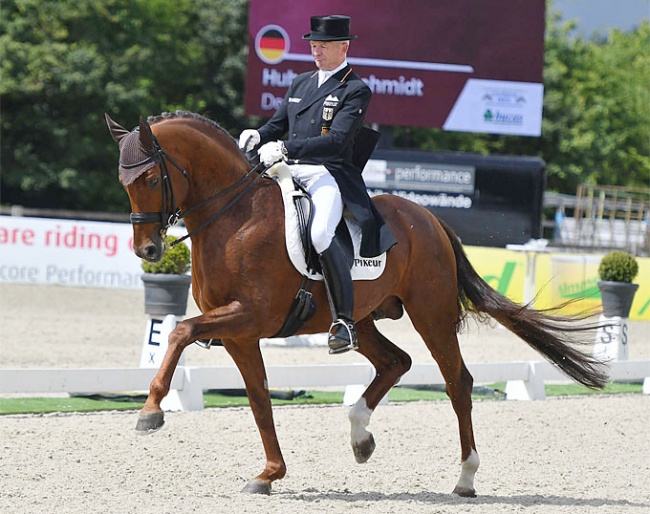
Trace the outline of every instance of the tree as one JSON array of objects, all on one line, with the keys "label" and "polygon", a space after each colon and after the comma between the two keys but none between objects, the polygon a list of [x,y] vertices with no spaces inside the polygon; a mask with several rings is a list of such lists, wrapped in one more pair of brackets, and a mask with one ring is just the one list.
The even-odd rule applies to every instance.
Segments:
[{"label": "tree", "polygon": [[117,150],[106,129],[102,113],[108,112],[124,124],[137,124],[138,117],[181,108],[205,113],[222,122],[227,129],[237,129],[242,112],[246,37],[246,0],[241,0],[10,0],[3,3],[0,44],[2,83],[2,202],[42,207],[115,211],[127,210],[128,202],[116,178]]},{"label": "tree", "polygon": [[548,30],[546,48],[544,118],[541,150],[548,163],[549,187],[568,193],[574,193],[577,185],[584,182],[593,184],[647,187],[650,181],[650,92],[648,88],[650,67],[650,24],[644,22],[635,30],[628,33],[612,30],[606,39],[587,41],[573,37],[574,24],[551,24]]}]

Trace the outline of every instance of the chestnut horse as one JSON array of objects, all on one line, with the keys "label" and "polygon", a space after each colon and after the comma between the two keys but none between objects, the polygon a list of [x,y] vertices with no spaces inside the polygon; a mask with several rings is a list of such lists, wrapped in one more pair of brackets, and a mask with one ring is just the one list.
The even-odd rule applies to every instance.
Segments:
[{"label": "chestnut horse", "polygon": [[[131,201],[135,254],[148,261],[156,262],[163,256],[165,229],[179,217],[183,217],[192,242],[192,293],[202,315],[181,321],[169,337],[169,346],[138,420],[136,430],[147,433],[161,428],[165,419],[159,403],[169,392],[172,376],[185,347],[200,339],[219,338],[241,372],[256,423],[263,442],[266,459],[265,469],[245,485],[244,492],[270,494],[272,482],[285,476],[286,468],[275,430],[265,368],[258,340],[279,333],[303,277],[292,265],[285,248],[283,203],[277,182],[255,173],[231,136],[216,123],[196,114],[181,111],[140,121],[139,127],[129,132],[106,116],[112,137],[120,144],[120,178]],[[439,367],[458,420],[461,452],[461,473],[453,493],[463,496],[475,496],[474,477],[479,465],[472,425],[472,378],[461,355],[456,334],[466,313],[474,312],[483,322],[491,316],[526,342],[574,380],[591,388],[601,388],[607,379],[600,363],[577,349],[586,328],[564,318],[515,304],[491,288],[473,269],[453,231],[422,206],[389,194],[372,199],[399,242],[388,253],[385,271],[377,280],[354,282],[354,310],[360,352],[376,367],[376,376],[349,413],[352,449],[357,462],[367,462],[376,446],[367,427],[375,407],[411,366],[410,356],[377,331],[376,318],[399,319],[405,310]],[[325,288],[320,281],[312,289],[317,312],[297,333],[327,332],[331,319]]]}]

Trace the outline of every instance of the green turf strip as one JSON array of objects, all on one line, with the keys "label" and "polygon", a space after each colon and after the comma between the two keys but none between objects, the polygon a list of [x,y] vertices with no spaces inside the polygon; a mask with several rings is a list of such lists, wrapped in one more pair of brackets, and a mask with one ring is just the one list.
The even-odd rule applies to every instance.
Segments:
[{"label": "green turf strip", "polygon": [[[140,395],[108,395],[105,399],[98,395],[94,397],[0,398],[0,415],[15,414],[41,414],[57,412],[78,412],[112,410],[139,410],[144,404],[144,397]],[[594,391],[578,384],[551,384],[545,386],[547,396],[571,396],[591,394],[642,394],[642,383],[610,383],[601,391]],[[418,388],[394,387],[389,393],[388,398],[390,402],[429,401],[448,400],[446,394],[437,387],[422,387]],[[343,399],[343,392],[309,391],[290,400],[273,398],[272,403],[276,405],[326,404],[340,404]],[[204,394],[205,408],[248,406],[248,399],[244,396],[237,396],[233,394],[221,394],[211,392]],[[475,388],[474,399],[504,399],[505,382],[480,387]],[[273,396],[294,396],[280,391]]]}]

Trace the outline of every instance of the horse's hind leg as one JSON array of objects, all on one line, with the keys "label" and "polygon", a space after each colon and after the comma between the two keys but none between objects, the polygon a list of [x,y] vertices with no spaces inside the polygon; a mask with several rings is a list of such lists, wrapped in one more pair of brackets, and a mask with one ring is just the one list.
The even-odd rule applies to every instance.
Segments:
[{"label": "horse's hind leg", "polygon": [[374,366],[376,370],[376,376],[361,397],[350,410],[349,415],[351,426],[351,442],[356,461],[360,463],[366,462],[371,456],[375,448],[375,443],[371,432],[366,429],[369,423],[372,413],[382,399],[399,379],[405,373],[411,368],[411,358],[381,334],[377,329],[372,319],[367,318],[356,323],[357,335],[360,343],[359,352],[365,356]]},{"label": "horse's hind leg", "polygon": [[[473,379],[462,358],[456,333],[456,320],[455,309],[447,305],[418,301],[415,310],[406,305],[406,309],[415,328],[422,337],[438,365],[445,380],[447,393],[450,399],[458,420],[461,448],[461,474],[458,482],[453,492],[461,496],[470,497],[476,496],[474,485],[474,478],[479,466],[479,459],[475,444],[471,414],[472,408],[472,395]],[[451,304],[455,306],[454,296]],[[433,313],[430,309],[437,309]]]}]

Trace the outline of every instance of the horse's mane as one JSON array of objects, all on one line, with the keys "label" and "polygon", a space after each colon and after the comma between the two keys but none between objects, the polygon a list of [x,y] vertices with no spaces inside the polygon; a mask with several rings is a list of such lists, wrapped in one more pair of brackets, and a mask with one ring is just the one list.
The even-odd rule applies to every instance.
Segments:
[{"label": "horse's mane", "polygon": [[164,112],[156,116],[150,116],[146,119],[150,125],[152,125],[165,120],[182,118],[195,120],[208,125],[216,130],[221,134],[236,144],[236,140],[232,137],[230,133],[213,120],[199,114],[188,111],[180,110],[173,112]]}]

